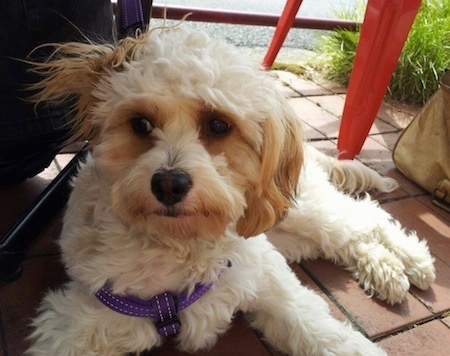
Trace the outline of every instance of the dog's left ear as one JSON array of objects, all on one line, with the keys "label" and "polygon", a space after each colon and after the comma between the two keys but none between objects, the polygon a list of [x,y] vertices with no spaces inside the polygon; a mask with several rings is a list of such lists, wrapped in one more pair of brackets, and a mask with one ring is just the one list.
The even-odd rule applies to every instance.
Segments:
[{"label": "dog's left ear", "polygon": [[287,101],[279,95],[278,101],[279,105],[264,122],[262,126],[264,138],[261,154],[261,170],[258,184],[247,193],[247,207],[243,217],[238,221],[237,228],[238,233],[245,237],[251,237],[268,230],[281,220],[287,215],[287,210],[295,205],[294,199],[297,193],[300,174],[303,163],[303,132],[301,124]]}]

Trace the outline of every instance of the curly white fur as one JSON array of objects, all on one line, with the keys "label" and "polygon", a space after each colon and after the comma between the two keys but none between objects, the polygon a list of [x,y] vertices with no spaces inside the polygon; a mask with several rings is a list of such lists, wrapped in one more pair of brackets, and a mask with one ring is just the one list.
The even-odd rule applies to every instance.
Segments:
[{"label": "curly white fur", "polygon": [[[183,328],[176,339],[181,350],[193,351],[210,347],[228,327],[236,310],[247,312],[251,325],[260,330],[271,344],[285,353],[293,355],[383,355],[383,351],[361,334],[331,317],[326,302],[302,285],[287,265],[286,258],[293,261],[320,256],[335,261],[351,270],[364,288],[389,303],[401,302],[411,283],[425,290],[434,279],[433,260],[426,245],[412,233],[408,233],[370,198],[357,200],[337,189],[356,192],[372,188],[388,191],[395,189],[397,183],[356,162],[339,162],[303,145],[301,125],[270,79],[251,65],[232,47],[211,39],[204,34],[180,29],[161,29],[144,34],[137,39],[126,39],[115,47],[75,44],[58,46],[53,58],[36,69],[47,77],[34,88],[41,90],[35,100],[62,100],[71,94],[78,98],[74,107],[77,136],[90,136],[92,151],[80,169],[66,212],[60,243],[64,262],[71,280],[61,289],[46,296],[33,323],[29,355],[120,355],[152,349],[164,342],[151,319],[125,316],[108,309],[93,296],[107,282],[116,294],[126,293],[145,299],[166,291],[176,294],[192,290],[197,283],[214,283],[213,287],[196,302],[179,313]],[[157,172],[182,172],[182,190],[172,190],[173,181],[165,181],[163,187],[155,187],[154,178]],[[160,189],[178,198],[174,203],[161,197]],[[218,276],[227,259],[233,265]]]}]

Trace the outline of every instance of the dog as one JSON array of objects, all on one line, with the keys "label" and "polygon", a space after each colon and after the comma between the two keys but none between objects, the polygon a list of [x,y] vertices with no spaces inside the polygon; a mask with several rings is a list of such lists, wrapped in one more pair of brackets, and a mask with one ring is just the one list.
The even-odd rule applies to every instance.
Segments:
[{"label": "dog", "polygon": [[292,355],[384,355],[384,351],[361,334],[331,316],[326,302],[299,281],[286,262],[319,257],[334,261],[348,269],[367,292],[390,304],[402,302],[411,284],[426,290],[435,278],[433,259],[425,242],[419,240],[415,233],[407,232],[371,198],[351,195],[372,189],[388,192],[397,188],[396,182],[355,161],[339,161],[322,153],[305,143],[301,123],[270,77],[231,45],[210,38],[204,33],[178,27],[163,27],[123,39],[116,45],[69,43],[57,45],[48,62],[37,64],[35,70],[44,77],[33,89],[38,90],[33,101],[72,102],[76,137],[88,139],[90,152],[74,180],[59,242],[63,259],[70,281],[62,288],[46,295],[32,324],[31,345],[27,355],[113,355],[138,354],[161,345],[167,337],[175,337],[179,348],[190,352],[211,347],[227,328],[238,309],[247,314],[250,325],[259,330],[267,341],[281,352]]}]

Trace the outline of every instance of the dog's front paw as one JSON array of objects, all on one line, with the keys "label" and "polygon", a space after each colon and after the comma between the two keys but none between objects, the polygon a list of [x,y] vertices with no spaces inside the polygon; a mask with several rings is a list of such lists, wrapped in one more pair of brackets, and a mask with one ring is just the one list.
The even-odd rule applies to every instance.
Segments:
[{"label": "dog's front paw", "polygon": [[405,272],[409,279],[410,283],[423,290],[427,290],[435,280],[436,276],[435,274],[434,259],[431,255],[425,241],[418,241],[418,239],[415,235],[410,238],[416,241],[409,246],[408,254],[400,257],[405,267]]},{"label": "dog's front paw", "polygon": [[410,283],[408,277],[405,272],[405,267],[395,254],[386,249],[381,245],[376,243],[360,245],[359,248],[363,251],[359,254],[360,258],[357,262],[354,272],[355,278],[358,279],[361,285],[368,293],[377,297],[377,298],[390,304],[394,304],[402,301],[405,297],[410,287]]},{"label": "dog's front paw", "polygon": [[394,254],[400,260],[404,267],[405,273],[411,284],[423,290],[427,290],[436,278],[435,274],[434,259],[431,254],[425,240],[420,240],[415,232],[406,232],[401,226],[399,222],[392,220],[388,226],[384,227],[381,234],[381,243]]},{"label": "dog's front paw", "polygon": [[358,244],[357,249],[359,258],[354,269],[355,275],[365,290],[373,294],[380,299],[392,304],[400,302],[405,298],[411,284],[426,291],[435,279],[434,257],[432,257],[425,241],[420,241],[415,233],[406,233],[397,221],[390,221],[390,223],[374,233],[375,239]]}]

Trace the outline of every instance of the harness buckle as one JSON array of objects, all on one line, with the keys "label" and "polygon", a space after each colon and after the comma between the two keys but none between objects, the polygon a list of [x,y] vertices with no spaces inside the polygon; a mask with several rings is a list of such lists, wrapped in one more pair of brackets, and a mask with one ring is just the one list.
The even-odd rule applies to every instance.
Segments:
[{"label": "harness buckle", "polygon": [[180,332],[181,326],[181,322],[177,315],[173,315],[172,318],[156,321],[154,324],[157,329],[159,333],[162,337],[167,337],[178,334]]}]

